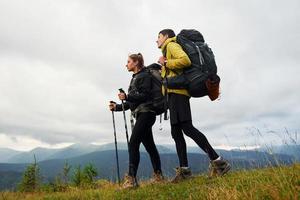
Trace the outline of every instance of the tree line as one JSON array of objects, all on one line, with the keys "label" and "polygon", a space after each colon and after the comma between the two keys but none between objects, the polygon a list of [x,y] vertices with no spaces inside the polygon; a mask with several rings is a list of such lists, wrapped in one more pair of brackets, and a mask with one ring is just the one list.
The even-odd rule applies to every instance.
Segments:
[{"label": "tree line", "polygon": [[92,188],[96,186],[96,178],[98,174],[96,167],[90,163],[82,167],[80,165],[73,167],[66,161],[60,173],[51,181],[47,183],[43,183],[43,178],[40,172],[40,169],[35,157],[34,155],[34,161],[32,164],[28,165],[23,174],[20,182],[17,189],[21,192],[31,192],[44,191],[55,192],[66,191],[70,187]]}]

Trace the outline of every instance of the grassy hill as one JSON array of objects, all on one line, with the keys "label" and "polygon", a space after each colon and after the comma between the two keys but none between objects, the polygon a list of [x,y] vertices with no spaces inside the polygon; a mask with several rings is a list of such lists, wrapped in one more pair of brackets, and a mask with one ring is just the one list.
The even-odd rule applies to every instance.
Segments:
[{"label": "grassy hill", "polygon": [[221,178],[208,179],[205,175],[199,175],[195,177],[177,184],[165,183],[153,185],[146,182],[140,182],[141,186],[139,188],[130,190],[120,190],[118,185],[105,181],[98,181],[95,189],[91,189],[69,188],[66,192],[48,193],[20,193],[4,192],[0,193],[0,199],[10,200],[17,199],[26,199],[30,200],[39,199],[55,199],[59,200],[64,199],[146,199],[198,199],[251,199],[300,199],[300,164],[296,164],[291,166],[275,167],[244,171],[239,171],[233,172]]}]

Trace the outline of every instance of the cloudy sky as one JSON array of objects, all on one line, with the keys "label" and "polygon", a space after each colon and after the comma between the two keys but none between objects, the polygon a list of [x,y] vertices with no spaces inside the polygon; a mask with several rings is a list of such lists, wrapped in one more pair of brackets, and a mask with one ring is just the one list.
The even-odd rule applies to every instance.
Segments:
[{"label": "cloudy sky", "polygon": [[[124,67],[129,53],[141,52],[144,56],[146,65],[155,62],[161,54],[155,43],[159,31],[164,28],[173,28],[177,33],[183,28],[193,28],[202,32],[207,42],[215,53],[221,79],[221,99],[212,103],[207,97],[191,100],[194,125],[201,130],[215,147],[226,146],[251,146],[269,144],[279,144],[292,138],[299,142],[300,120],[299,66],[300,60],[300,2],[296,0],[281,1],[269,0],[253,0],[249,1],[219,0],[214,1],[204,0],[183,1],[173,0],[158,1],[134,0],[119,1],[115,0],[88,1],[78,0],[62,0],[58,1],[48,0],[0,0],[0,147],[7,147],[22,150],[27,150],[38,146],[49,147],[60,147],[73,143],[104,143],[113,142],[113,134],[111,112],[107,110],[108,100],[117,100],[117,89],[121,87],[127,89],[131,76]],[[154,129],[155,140],[160,144],[173,144],[168,121],[159,124],[157,119]],[[125,141],[124,124],[121,113],[116,113],[117,131],[119,141]],[[189,138],[188,145],[195,145]]]}]

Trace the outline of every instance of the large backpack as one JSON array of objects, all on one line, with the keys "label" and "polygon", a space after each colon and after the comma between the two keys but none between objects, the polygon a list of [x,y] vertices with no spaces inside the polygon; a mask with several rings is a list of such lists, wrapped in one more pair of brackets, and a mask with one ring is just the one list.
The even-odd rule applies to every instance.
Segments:
[{"label": "large backpack", "polygon": [[178,34],[176,38],[176,42],[180,45],[188,56],[191,61],[191,67],[184,69],[183,73],[175,77],[168,80],[168,88],[186,88],[192,97],[202,97],[208,95],[212,101],[218,98],[219,92],[219,85],[220,79],[217,73],[217,68],[214,55],[212,51],[205,42],[203,36],[199,31],[192,29],[184,29]]},{"label": "large backpack", "polygon": [[160,69],[161,71],[161,66],[158,64],[154,63],[146,67],[146,69],[149,73],[151,76],[151,89],[152,105],[152,109],[155,111],[156,115],[159,115],[165,112],[167,108],[167,104],[165,96],[163,96],[162,91],[162,79]]}]

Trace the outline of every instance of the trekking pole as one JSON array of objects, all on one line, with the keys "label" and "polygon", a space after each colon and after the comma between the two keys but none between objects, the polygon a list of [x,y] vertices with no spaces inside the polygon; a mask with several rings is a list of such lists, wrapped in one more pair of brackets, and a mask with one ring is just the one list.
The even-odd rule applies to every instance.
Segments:
[{"label": "trekking pole", "polygon": [[162,114],[160,114],[160,121],[159,130],[162,130]]},{"label": "trekking pole", "polygon": [[[120,186],[120,176],[119,163],[118,152],[117,141],[116,132],[115,121],[114,112],[112,109],[112,114],[113,126],[114,132],[115,148],[116,158],[117,166],[117,170],[118,182]],[[116,102],[110,101],[110,103],[114,103]]]},{"label": "trekking pole", "polygon": [[[167,86],[168,88],[168,80],[166,77],[165,81],[166,79],[166,85],[164,87],[165,91],[164,92],[166,96],[165,107],[166,108],[167,108],[169,100],[169,96]],[[165,109],[164,116],[164,120],[168,120],[168,114],[167,109]]]},{"label": "trekking pole", "polygon": [[[127,123],[125,111],[124,104],[124,100],[121,100],[122,104],[123,115],[124,119],[125,126],[126,136],[128,148],[129,151],[129,145],[128,132]],[[124,90],[121,88],[119,90],[120,93],[124,93],[125,94]]]}]

